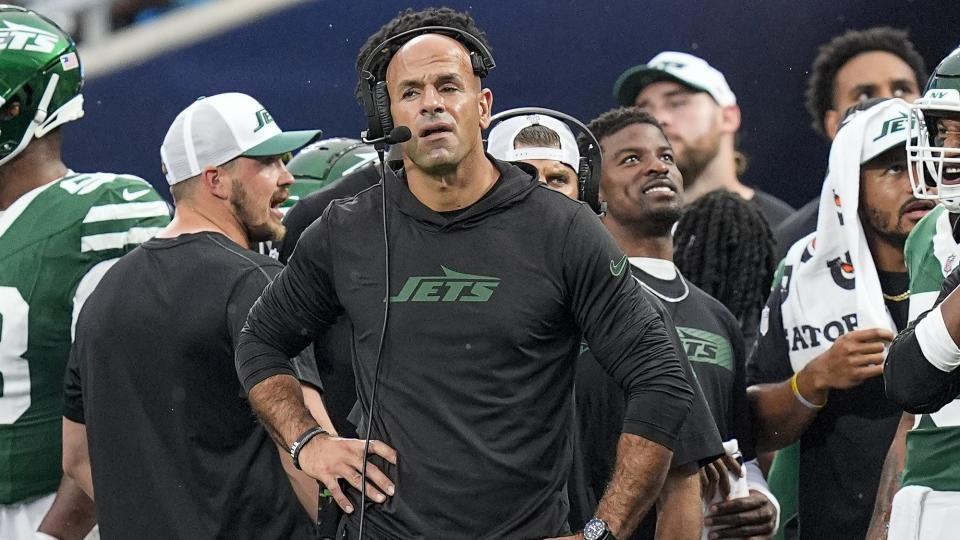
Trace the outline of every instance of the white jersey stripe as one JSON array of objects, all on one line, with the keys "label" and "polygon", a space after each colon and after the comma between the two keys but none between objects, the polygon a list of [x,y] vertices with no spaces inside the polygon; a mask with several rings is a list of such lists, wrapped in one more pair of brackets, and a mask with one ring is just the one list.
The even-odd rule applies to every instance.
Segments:
[{"label": "white jersey stripe", "polygon": [[103,205],[91,207],[84,219],[82,223],[90,223],[124,219],[145,218],[152,217],[169,216],[169,211],[165,201],[150,201],[148,202],[124,203]]},{"label": "white jersey stripe", "polygon": [[133,227],[124,232],[108,233],[85,236],[81,238],[81,252],[100,251],[114,249],[121,249],[127,245],[136,244],[140,244],[150,239],[162,230],[162,227]]}]

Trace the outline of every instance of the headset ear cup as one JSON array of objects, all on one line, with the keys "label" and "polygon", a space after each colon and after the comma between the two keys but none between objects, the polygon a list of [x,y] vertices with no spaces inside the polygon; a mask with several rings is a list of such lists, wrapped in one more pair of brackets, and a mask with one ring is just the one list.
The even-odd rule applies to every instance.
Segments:
[{"label": "headset ear cup", "polygon": [[383,136],[379,120],[379,115],[374,94],[374,80],[373,75],[368,72],[361,73],[360,93],[367,122],[367,130],[364,136],[368,139],[376,139]]},{"label": "headset ear cup", "polygon": [[387,84],[384,80],[375,84],[374,95],[378,117],[382,132],[382,136],[389,135],[394,127],[390,110],[390,98],[387,89]]},{"label": "headset ear cup", "polygon": [[588,202],[587,199],[589,186],[590,172],[590,167],[588,159],[585,157],[580,157],[579,164],[578,177],[579,191],[581,200]]},{"label": "headset ear cup", "polygon": [[481,78],[487,77],[488,69],[481,55],[475,52],[471,52],[470,55],[472,69],[474,74]]},{"label": "headset ear cup", "polygon": [[582,186],[581,191],[581,199],[588,204],[592,210],[598,214],[602,213],[603,209],[599,199],[599,195],[601,168],[601,158],[597,149],[592,149],[592,144],[589,150],[591,157],[581,157],[579,176],[579,180]]}]

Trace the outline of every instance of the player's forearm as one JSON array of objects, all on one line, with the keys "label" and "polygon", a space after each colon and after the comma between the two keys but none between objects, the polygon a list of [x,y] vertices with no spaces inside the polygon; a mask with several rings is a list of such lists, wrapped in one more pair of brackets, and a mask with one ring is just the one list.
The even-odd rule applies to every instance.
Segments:
[{"label": "player's forearm", "polygon": [[[885,363],[883,372],[886,396],[907,411],[916,414],[934,412],[955,398],[960,388],[960,371],[956,367],[960,361],[960,351],[951,340],[945,316],[940,308],[935,308],[907,327],[892,343]],[[947,300],[953,299],[953,294]]]},{"label": "player's forearm", "polygon": [[80,540],[86,537],[96,522],[96,517],[94,503],[71,477],[65,475],[62,479],[53,503],[37,530],[61,540]]},{"label": "player's forearm", "polygon": [[658,497],[669,469],[672,451],[661,445],[633,434],[623,433],[619,439],[616,464],[612,478],[597,508],[596,516],[604,521],[617,538],[629,538]]},{"label": "player's forearm", "polygon": [[670,470],[662,488],[657,504],[657,516],[656,539],[671,540],[697,540],[701,538],[703,523],[703,506],[701,496],[700,483],[697,464],[693,463],[686,466],[679,467]]},{"label": "player's forearm", "polygon": [[65,475],[71,478],[90,499],[94,499],[94,494],[88,445],[85,425],[64,417],[62,421],[62,464]]},{"label": "player's forearm", "polygon": [[[288,448],[278,446],[281,462],[294,490],[295,494],[312,521],[316,521],[317,517],[319,490],[319,485],[317,481],[302,471],[295,468]],[[336,435],[336,431],[330,419],[320,394],[312,385],[301,384],[304,402],[314,419],[330,434]]]},{"label": "player's forearm", "polygon": [[816,415],[816,411],[805,406],[795,397],[789,380],[779,383],[763,384],[752,386],[747,390],[755,415],[756,443],[758,451],[767,452],[781,449],[800,439]]},{"label": "player's forearm", "polygon": [[249,400],[254,411],[266,428],[275,442],[283,448],[289,448],[294,441],[307,430],[318,425],[305,404],[299,381],[291,375],[274,375],[256,384],[249,392]]},{"label": "player's forearm", "polygon": [[890,518],[893,497],[901,486],[901,478],[905,464],[906,442],[906,433],[912,428],[914,421],[914,415],[905,412],[901,419],[894,437],[887,454],[882,471],[873,513],[866,539],[871,540],[885,540],[887,536],[887,528]]}]

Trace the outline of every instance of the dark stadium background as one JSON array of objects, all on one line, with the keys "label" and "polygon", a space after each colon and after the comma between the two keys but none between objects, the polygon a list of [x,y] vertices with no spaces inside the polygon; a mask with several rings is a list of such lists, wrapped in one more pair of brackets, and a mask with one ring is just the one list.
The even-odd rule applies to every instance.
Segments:
[{"label": "dark stadium background", "polygon": [[[818,193],[828,148],[810,128],[803,97],[808,70],[819,44],[844,30],[883,24],[906,28],[930,67],[960,43],[960,0],[701,0],[596,2],[560,0],[445,2],[452,7],[469,10],[488,33],[498,65],[487,81],[494,92],[495,111],[518,106],[543,106],[559,109],[586,121],[612,106],[611,86],[621,71],[663,50],[687,51],[702,56],[725,74],[743,110],[741,146],[751,161],[745,180],[799,206]],[[124,172],[140,175],[167,192],[160,169],[159,146],[173,116],[198,96],[230,91],[246,92],[260,99],[284,129],[322,128],[326,135],[357,137],[363,126],[362,113],[354,98],[356,52],[367,37],[404,7],[425,8],[438,2],[315,1],[275,13],[257,22],[87,83],[85,120],[67,126],[66,161],[74,170]]]}]

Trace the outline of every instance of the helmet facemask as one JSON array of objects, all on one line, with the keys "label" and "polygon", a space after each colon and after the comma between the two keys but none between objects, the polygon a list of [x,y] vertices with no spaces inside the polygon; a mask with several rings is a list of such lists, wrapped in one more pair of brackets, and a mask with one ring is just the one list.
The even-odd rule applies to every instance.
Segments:
[{"label": "helmet facemask", "polygon": [[[910,138],[906,147],[909,166],[909,174],[914,194],[919,199],[935,200],[942,204],[952,213],[960,213],[960,91],[942,90],[930,90],[925,97],[919,99],[911,106],[910,119]],[[946,137],[947,127],[951,135]]]}]

